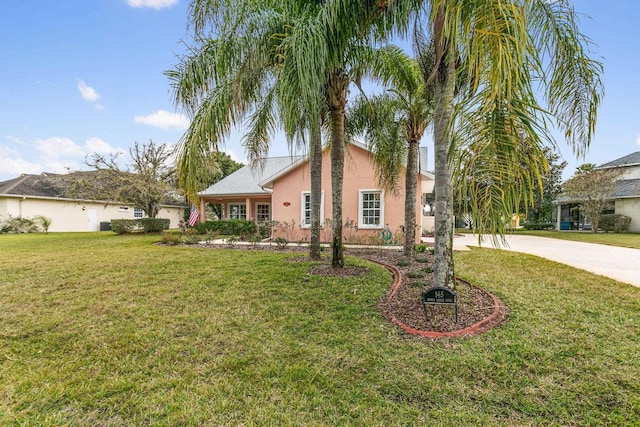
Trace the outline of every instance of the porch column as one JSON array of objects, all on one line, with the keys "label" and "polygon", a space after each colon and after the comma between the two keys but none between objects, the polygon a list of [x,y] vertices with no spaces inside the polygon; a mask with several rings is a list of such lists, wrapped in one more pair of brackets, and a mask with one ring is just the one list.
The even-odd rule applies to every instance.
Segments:
[{"label": "porch column", "polygon": [[253,215],[251,204],[251,200],[250,198],[246,198],[245,202],[246,206],[246,220],[254,220]]},{"label": "porch column", "polygon": [[204,199],[202,198],[200,198],[199,214],[199,218],[198,222],[204,223],[205,222],[206,222],[205,203]]},{"label": "porch column", "polygon": [[560,231],[561,227],[561,205],[559,202],[557,205],[557,212],[556,227],[556,231]]}]

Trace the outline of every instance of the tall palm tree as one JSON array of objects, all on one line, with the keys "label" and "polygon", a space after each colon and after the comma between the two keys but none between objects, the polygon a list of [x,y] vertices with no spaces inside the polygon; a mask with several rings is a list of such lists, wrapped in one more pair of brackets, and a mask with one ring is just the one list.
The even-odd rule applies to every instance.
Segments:
[{"label": "tall palm tree", "polygon": [[[291,146],[295,141],[305,146],[308,138],[311,167],[311,259],[320,259],[320,211],[322,155],[322,145],[319,122],[321,113],[314,104],[305,103],[305,91],[315,91],[318,99],[322,90],[318,84],[315,88],[306,81],[306,69],[309,61],[301,60],[302,45],[309,43],[310,35],[319,32],[313,27],[317,11],[294,2],[235,2],[235,8],[223,1],[209,1],[195,0],[189,5],[198,43],[174,69],[166,73],[172,82],[176,104],[183,106],[192,115],[192,123],[181,141],[178,158],[180,183],[190,198],[195,199],[202,188],[201,178],[208,165],[209,153],[216,151],[232,127],[241,123],[248,117],[248,130],[243,142],[252,165],[259,167],[268,153],[270,136],[279,125],[283,128]],[[208,33],[208,24],[214,24],[219,37],[213,40]]]},{"label": "tall palm tree", "polygon": [[[355,26],[346,31],[340,26],[347,9],[334,9],[338,3],[333,0],[193,0],[190,6],[191,22],[198,37],[203,38],[213,29],[218,35],[217,44],[237,46],[216,56],[217,60],[210,64],[204,62],[198,70],[187,75],[184,86],[180,82],[182,73],[174,77],[178,103],[195,107],[194,120],[182,143],[181,174],[185,185],[191,188],[202,162],[195,159],[202,157],[204,150],[200,147],[215,144],[228,129],[246,115],[252,106],[258,106],[251,123],[266,129],[273,124],[270,106],[277,105],[278,114],[290,135],[299,134],[301,124],[310,135],[312,143],[319,141],[320,118],[324,110],[328,111],[331,136],[333,222],[333,248],[332,265],[339,268],[344,265],[342,242],[342,177],[344,169],[344,113],[349,85],[353,77],[358,75],[358,50],[353,46],[361,46],[361,39],[370,35],[366,26]],[[266,153],[266,140],[263,132],[251,132],[247,140],[259,155]],[[211,95],[219,91],[217,84],[225,84],[226,78],[231,81],[225,86],[232,92],[225,92],[221,107],[210,106]],[[312,237],[319,234],[319,214],[312,213]],[[312,206],[319,206],[319,195],[312,191]],[[351,5],[358,10],[364,10],[362,3],[354,0]],[[312,155],[319,156],[321,152],[315,144],[311,151]],[[312,165],[318,165],[315,156]],[[305,118],[298,117],[301,110]],[[319,185],[312,185],[312,189],[318,189]]]},{"label": "tall palm tree", "polygon": [[[365,131],[370,146],[375,154],[375,162],[379,180],[385,189],[395,190],[402,164],[406,164],[405,181],[405,205],[403,255],[408,256],[413,255],[416,229],[417,181],[419,173],[418,162],[418,154],[420,141],[433,116],[433,92],[426,86],[417,60],[411,58],[396,46],[390,45],[377,50],[372,75],[391,87],[381,95],[370,97],[363,96],[360,101],[350,112],[350,121],[355,132]],[[421,61],[425,64],[433,61],[433,56],[426,50]]]},{"label": "tall palm tree", "polygon": [[[519,158],[521,138],[535,148],[524,151],[541,153],[545,144],[554,144],[551,123],[564,132],[565,139],[577,155],[583,154],[590,144],[594,131],[598,106],[603,92],[601,63],[591,58],[590,41],[578,30],[576,13],[569,0],[383,0],[365,3],[364,10],[356,10],[340,21],[345,31],[353,27],[372,25],[383,38],[390,25],[404,33],[416,22],[415,31],[428,33],[434,42],[436,63],[432,69],[423,69],[424,81],[435,86],[434,144],[435,162],[435,244],[434,281],[436,285],[454,287],[454,275],[452,251],[453,227],[453,189],[455,184],[469,201],[478,232],[499,235],[504,232],[505,217],[510,217],[521,197],[530,202],[530,188],[546,167],[544,158]],[[483,185],[468,185],[459,181],[481,166]],[[353,6],[351,0],[335,0],[335,10]],[[455,85],[462,78],[468,83],[464,91]]]}]

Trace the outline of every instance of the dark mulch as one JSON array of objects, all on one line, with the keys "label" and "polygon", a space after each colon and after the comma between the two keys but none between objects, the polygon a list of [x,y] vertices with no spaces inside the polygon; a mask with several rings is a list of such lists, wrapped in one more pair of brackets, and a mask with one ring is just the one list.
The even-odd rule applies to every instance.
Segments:
[{"label": "dark mulch", "polygon": [[[394,318],[406,325],[418,330],[433,332],[452,332],[466,328],[487,318],[494,310],[493,301],[489,294],[481,289],[462,281],[458,281],[455,288],[458,298],[458,318],[456,324],[453,305],[427,305],[428,320],[426,319],[422,302],[422,292],[432,286],[433,276],[431,269],[433,265],[433,256],[427,252],[419,254],[414,257],[405,257],[398,249],[370,248],[363,249],[348,248],[344,254],[372,260],[396,267],[402,275],[402,281],[393,298],[388,298],[388,293],[380,300],[379,309],[384,316],[390,319]],[[331,268],[331,256],[323,252],[322,258],[311,267],[309,274],[331,277],[342,277],[366,275],[370,269],[348,265],[341,269]],[[276,246],[252,245],[222,245],[208,244],[203,246],[214,248],[230,248],[248,250],[279,250],[285,252],[293,252],[308,253],[308,246],[288,245],[285,249]],[[291,262],[309,261],[307,257],[293,256],[287,260]]]}]

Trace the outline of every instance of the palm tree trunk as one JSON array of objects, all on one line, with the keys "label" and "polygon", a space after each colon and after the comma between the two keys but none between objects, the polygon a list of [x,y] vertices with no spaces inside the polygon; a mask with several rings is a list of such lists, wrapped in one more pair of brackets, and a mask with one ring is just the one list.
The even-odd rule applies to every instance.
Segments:
[{"label": "palm tree trunk", "polygon": [[435,182],[434,186],[435,198],[434,210],[435,218],[434,286],[455,287],[453,255],[453,234],[454,230],[452,176],[449,160],[449,152],[452,140],[449,127],[453,109],[455,66],[453,60],[444,54],[435,84],[435,99],[436,105],[434,121],[434,142]]},{"label": "palm tree trunk", "polygon": [[416,198],[418,170],[418,158],[419,140],[412,138],[409,141],[409,147],[407,156],[407,160],[405,182],[405,212],[404,225],[405,227],[404,234],[403,256],[409,256],[413,255],[414,251],[416,227]]},{"label": "palm tree trunk", "polygon": [[311,205],[311,237],[310,260],[320,260],[321,256],[320,249],[320,236],[321,198],[322,192],[321,188],[322,168],[322,149],[321,134],[319,129],[311,131],[310,140],[310,157]]},{"label": "palm tree trunk", "polygon": [[336,268],[340,268],[344,267],[344,256],[342,244],[342,200],[343,184],[344,162],[344,126],[346,99],[348,86],[349,82],[348,77],[343,70],[337,70],[330,74],[327,90],[328,105],[330,110],[331,130],[331,166],[333,231],[332,252],[332,267]]}]

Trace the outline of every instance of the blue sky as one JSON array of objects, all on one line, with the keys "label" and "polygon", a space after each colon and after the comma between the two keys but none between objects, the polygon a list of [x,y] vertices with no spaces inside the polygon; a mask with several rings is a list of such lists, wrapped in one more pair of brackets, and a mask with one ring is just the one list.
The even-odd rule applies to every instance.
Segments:
[{"label": "blue sky", "polygon": [[[95,152],[127,151],[136,142],[177,143],[189,123],[185,116],[177,114],[171,100],[168,80],[162,73],[177,63],[176,55],[186,50],[182,41],[187,40],[187,0],[22,0],[1,2],[0,11],[0,181],[16,177],[22,173],[63,172],[82,168],[85,156]],[[577,165],[586,162],[600,164],[640,150],[640,84],[637,77],[640,54],[640,9],[638,0],[575,0],[575,9],[584,15],[579,26],[595,43],[595,51],[605,64],[605,96],[600,110],[595,138],[586,158],[577,160],[560,139],[559,143],[564,159],[569,162],[564,177],[571,175]],[[240,141],[242,132],[236,132],[226,143],[225,148],[237,161],[243,161],[246,155]],[[274,141],[271,155],[288,155],[287,143],[280,138]],[[431,136],[425,135],[423,142],[431,150]]]}]

